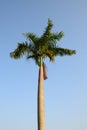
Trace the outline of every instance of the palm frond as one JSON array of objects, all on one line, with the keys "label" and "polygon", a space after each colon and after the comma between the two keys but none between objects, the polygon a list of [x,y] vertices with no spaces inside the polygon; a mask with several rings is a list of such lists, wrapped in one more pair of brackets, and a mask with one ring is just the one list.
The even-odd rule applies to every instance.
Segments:
[{"label": "palm frond", "polygon": [[52,33],[51,37],[50,35],[50,40],[55,41],[60,41],[63,36],[64,36],[64,33],[62,31],[58,33]]},{"label": "palm frond", "polygon": [[29,40],[31,41],[29,42],[34,42],[32,43],[36,45],[38,43],[39,39],[39,37],[32,33],[24,33],[23,35]]},{"label": "palm frond", "polygon": [[68,55],[76,54],[76,51],[74,50],[69,49],[65,48],[66,49],[62,48],[54,48],[55,56],[57,55],[61,56]]},{"label": "palm frond", "polygon": [[24,54],[29,52],[29,47],[27,42],[25,43],[18,43],[18,45],[16,49],[12,52],[10,54],[11,58],[13,58],[17,59],[21,58],[22,54],[23,56]]},{"label": "palm frond", "polygon": [[53,24],[51,20],[49,19],[48,18],[48,23],[47,27],[46,27],[44,32],[42,36],[43,38],[49,36],[52,28],[53,26]]},{"label": "palm frond", "polygon": [[53,26],[53,24],[51,20],[49,19],[48,18],[48,23],[47,27],[46,27],[44,32],[39,41],[41,43],[39,44],[44,44],[48,42],[48,40],[51,34],[51,30]]}]

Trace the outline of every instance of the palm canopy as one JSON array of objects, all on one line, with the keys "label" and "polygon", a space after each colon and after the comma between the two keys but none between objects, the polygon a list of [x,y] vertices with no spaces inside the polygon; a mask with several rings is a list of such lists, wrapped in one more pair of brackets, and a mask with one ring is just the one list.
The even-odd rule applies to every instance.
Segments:
[{"label": "palm canopy", "polygon": [[48,20],[48,24],[46,28],[45,29],[44,33],[39,37],[36,35],[32,33],[26,33],[24,34],[27,39],[27,41],[20,43],[18,43],[18,45],[16,49],[12,52],[10,54],[11,57],[17,59],[21,58],[24,55],[26,55],[27,59],[31,59],[30,58],[34,59],[37,65],[39,65],[40,59],[41,56],[44,60],[47,56],[50,60],[50,61],[54,61],[56,56],[60,56],[69,55],[75,54],[76,52],[75,50],[65,49],[67,48],[62,48],[58,46],[57,41],[61,41],[60,40],[64,35],[64,33],[62,31],[58,33],[53,33],[51,32],[53,25],[52,21],[49,18]]}]

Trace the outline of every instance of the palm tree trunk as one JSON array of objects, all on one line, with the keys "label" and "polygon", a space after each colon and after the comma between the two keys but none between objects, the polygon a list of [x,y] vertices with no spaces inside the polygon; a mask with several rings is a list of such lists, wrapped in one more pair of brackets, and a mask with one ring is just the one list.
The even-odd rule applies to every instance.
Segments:
[{"label": "palm tree trunk", "polygon": [[44,92],[43,79],[43,70],[42,57],[41,59],[39,71],[38,84],[38,96],[37,103],[38,109],[37,107],[38,111],[37,115],[38,117],[38,130],[44,130],[45,129],[44,126]]}]

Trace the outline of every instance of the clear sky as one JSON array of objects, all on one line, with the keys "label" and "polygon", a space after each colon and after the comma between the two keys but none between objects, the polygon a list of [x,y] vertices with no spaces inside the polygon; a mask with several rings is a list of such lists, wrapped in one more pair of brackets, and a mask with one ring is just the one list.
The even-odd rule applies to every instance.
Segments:
[{"label": "clear sky", "polygon": [[47,59],[46,63],[47,67],[48,79],[44,82],[45,96],[45,124],[46,130],[87,130],[87,57],[87,1],[85,0],[26,0],[0,0],[0,60],[0,130],[37,130],[37,94],[38,68],[32,60],[28,61],[24,56],[21,60],[15,60],[10,58],[9,53],[13,51],[17,47],[17,43],[27,40],[23,37],[22,33],[33,32],[39,36],[43,33],[44,29],[47,25],[48,18],[52,19],[54,25],[52,31],[55,32],[63,31],[65,35],[59,43],[60,47],[63,47],[77,50],[77,54],[70,57],[70,56],[61,57],[57,57],[54,63],[50,63]]}]

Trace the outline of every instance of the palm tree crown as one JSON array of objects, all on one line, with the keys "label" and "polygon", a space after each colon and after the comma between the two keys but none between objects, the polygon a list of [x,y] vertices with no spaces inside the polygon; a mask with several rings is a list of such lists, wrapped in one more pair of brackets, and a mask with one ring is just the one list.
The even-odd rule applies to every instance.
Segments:
[{"label": "palm tree crown", "polygon": [[26,55],[27,59],[31,59],[30,58],[34,59],[36,64],[39,65],[40,63],[40,58],[41,56],[43,60],[44,59],[47,57],[51,60],[49,61],[54,61],[56,56],[60,56],[69,55],[75,54],[76,52],[77,51],[68,49],[64,48],[60,48],[57,44],[57,41],[61,41],[60,40],[64,35],[64,33],[62,31],[58,33],[52,33],[51,30],[53,26],[53,24],[51,20],[49,18],[48,20],[48,24],[46,28],[45,29],[44,33],[39,37],[36,35],[32,33],[26,33],[24,34],[27,39],[27,41],[20,43],[18,43],[18,47],[12,52],[10,54],[11,57],[17,59],[22,57],[22,55]]}]

